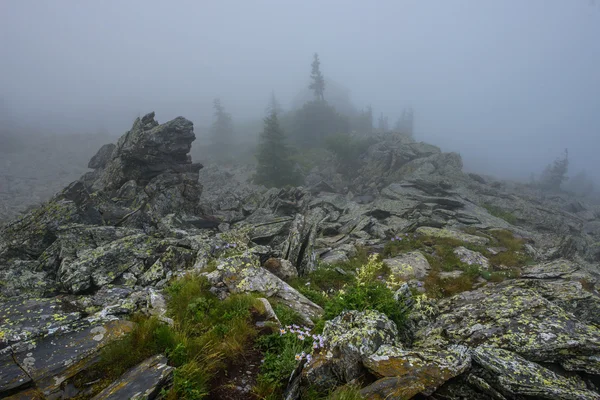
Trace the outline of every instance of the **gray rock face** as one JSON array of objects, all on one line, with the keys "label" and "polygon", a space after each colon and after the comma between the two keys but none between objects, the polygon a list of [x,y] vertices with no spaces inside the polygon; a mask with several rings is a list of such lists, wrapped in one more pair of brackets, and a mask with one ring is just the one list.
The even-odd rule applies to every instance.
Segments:
[{"label": "gray rock face", "polygon": [[200,171],[200,164],[193,164],[188,156],[192,143],[195,139],[192,122],[180,117],[161,125],[154,119],[154,113],[150,113],[135,121],[131,130],[120,138],[112,154],[112,159],[106,165],[94,185],[95,189],[108,191],[117,190],[126,182],[132,180],[144,185],[162,173],[169,171],[177,173]]},{"label": "gray rock face", "polygon": [[383,345],[376,352],[365,359],[364,364],[374,375],[381,379],[361,390],[361,394],[366,398],[408,399],[420,393],[427,396],[432,394],[436,389],[447,381],[465,372],[471,365],[471,357],[465,346],[452,346],[446,350],[404,350],[394,346]]},{"label": "gray rock face", "polygon": [[[107,323],[93,324],[86,323],[77,325],[71,325],[65,333],[53,334],[38,339],[18,343],[3,351],[0,360],[5,366],[0,373],[0,396],[4,392],[21,386],[32,380],[38,389],[46,396],[55,396],[60,394],[62,382],[97,362],[97,357],[92,357],[108,342],[116,339],[132,329],[132,322],[115,320]],[[19,375],[15,365],[22,371]],[[6,354],[11,354],[11,359],[6,358]],[[21,376],[24,370],[26,377]],[[12,358],[14,365],[9,362]]]},{"label": "gray rock face", "polygon": [[420,251],[414,251],[412,252],[406,253],[390,259],[384,259],[383,262],[390,268],[390,273],[399,279],[405,281],[413,279],[422,280],[428,273],[431,268],[425,256]]},{"label": "gray rock face", "polygon": [[309,300],[295,289],[273,274],[261,266],[257,257],[248,252],[237,256],[231,257],[221,260],[217,267],[216,271],[206,275],[213,284],[221,282],[226,286],[231,293],[260,293],[268,298],[273,297],[278,299],[301,314],[304,318],[307,325],[312,326],[313,324],[312,320],[322,315],[323,311],[320,307]]},{"label": "gray rock face", "polygon": [[600,359],[600,330],[579,320],[572,314],[564,310],[530,289],[525,289],[508,283],[495,286],[487,286],[471,292],[465,292],[446,300],[439,302],[439,314],[434,323],[417,332],[417,346],[422,347],[436,347],[445,343],[462,344],[474,347],[481,344],[491,345],[512,351],[532,361],[557,363],[570,370],[581,357],[587,357],[588,362],[582,367],[579,362],[576,369],[591,373],[597,373]]},{"label": "gray rock face", "polygon": [[167,365],[167,360],[165,356],[161,355],[156,355],[145,360],[141,363],[127,371],[122,377],[113,383],[93,398],[92,400],[117,400],[121,399],[142,400],[150,400],[156,398],[162,388],[172,376],[173,368]]},{"label": "gray rock face", "polygon": [[398,331],[396,325],[383,314],[372,310],[362,312],[354,311],[347,311],[330,321],[326,322],[323,334],[325,338],[325,349],[315,356],[312,363],[303,372],[304,377],[312,384],[321,387],[330,387],[338,382],[345,383],[357,378],[364,373],[363,359],[373,354],[383,345],[397,345]]},{"label": "gray rock face", "polygon": [[107,144],[102,146],[98,151],[90,160],[88,164],[88,168],[95,169],[100,169],[105,168],[107,164],[111,161],[113,153],[116,148],[116,145],[111,143],[112,144]]},{"label": "gray rock face", "polygon": [[489,268],[489,260],[484,256],[480,253],[470,250],[462,246],[455,248],[454,253],[459,259],[462,262],[469,265],[477,265],[486,270]]},{"label": "gray rock face", "polygon": [[478,245],[485,245],[490,241],[483,237],[467,234],[459,231],[447,229],[442,229],[430,227],[420,227],[415,231],[420,235],[436,237],[444,238],[453,239],[467,243]]},{"label": "gray rock face", "polygon": [[479,346],[473,352],[473,360],[486,371],[482,375],[505,396],[512,398],[519,396],[524,396],[538,398],[566,400],[595,400],[600,399],[600,394],[587,390],[585,383],[575,378],[567,378],[562,376],[525,359],[509,351],[489,346]]}]

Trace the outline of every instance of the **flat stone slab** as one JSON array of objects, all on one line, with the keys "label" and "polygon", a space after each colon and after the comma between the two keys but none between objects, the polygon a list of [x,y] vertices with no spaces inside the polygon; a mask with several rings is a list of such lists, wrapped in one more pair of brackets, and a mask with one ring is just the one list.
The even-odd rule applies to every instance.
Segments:
[{"label": "flat stone slab", "polygon": [[420,227],[416,229],[416,233],[424,236],[428,236],[442,238],[453,239],[458,240],[463,242],[482,246],[486,245],[489,241],[488,239],[483,237],[467,234],[463,232],[447,229],[442,229],[430,227]]},{"label": "flat stone slab", "polygon": [[8,351],[0,354],[0,398],[3,398],[3,393],[16,389],[31,382],[31,380],[23,370],[14,362],[9,348]]},{"label": "flat stone slab", "polygon": [[47,396],[59,390],[61,383],[97,361],[94,355],[107,343],[131,331],[134,323],[124,320],[116,320],[105,323],[81,326],[70,332],[59,335],[47,336],[43,338],[19,344],[19,349],[15,350],[14,358],[19,365],[35,383],[36,387]]},{"label": "flat stone slab", "polygon": [[[26,341],[42,335],[52,334],[63,327],[72,323],[80,319],[81,315],[74,307],[68,304],[59,297],[53,298],[18,298],[10,299],[0,305],[0,349],[1,349],[15,342]],[[69,306],[73,309],[68,310]]]},{"label": "flat stone slab", "polygon": [[141,363],[125,372],[119,379],[106,388],[91,400],[115,400],[126,399],[139,400],[154,399],[164,385],[168,382],[172,375],[174,368],[167,365],[167,358],[163,355],[156,355],[145,360]]}]

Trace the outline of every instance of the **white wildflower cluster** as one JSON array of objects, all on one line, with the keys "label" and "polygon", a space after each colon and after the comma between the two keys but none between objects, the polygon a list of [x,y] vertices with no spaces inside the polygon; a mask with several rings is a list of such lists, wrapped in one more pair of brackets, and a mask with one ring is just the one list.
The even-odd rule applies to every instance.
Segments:
[{"label": "white wildflower cluster", "polygon": [[[325,343],[324,337],[318,333],[318,335],[312,334],[310,328],[303,326],[294,325],[288,325],[280,329],[280,335],[293,334],[299,341],[312,340],[313,341],[312,348],[314,352],[324,347]],[[309,364],[312,360],[312,354],[304,352],[304,351],[295,355],[295,359],[298,361],[305,359]]]},{"label": "white wildflower cluster", "polygon": [[383,262],[379,260],[377,254],[370,254],[368,260],[368,262],[364,265],[357,269],[356,280],[358,285],[364,286],[366,284],[373,281],[377,278],[377,274],[384,266]]}]

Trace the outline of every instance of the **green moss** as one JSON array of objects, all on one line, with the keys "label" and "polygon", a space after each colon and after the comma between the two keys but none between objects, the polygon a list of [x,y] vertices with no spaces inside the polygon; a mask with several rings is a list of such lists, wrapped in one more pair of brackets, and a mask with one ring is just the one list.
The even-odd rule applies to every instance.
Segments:
[{"label": "green moss", "polygon": [[517,221],[517,217],[509,211],[506,211],[501,208],[485,202],[482,206],[484,208],[492,215],[496,217],[504,220],[512,225],[515,225]]}]

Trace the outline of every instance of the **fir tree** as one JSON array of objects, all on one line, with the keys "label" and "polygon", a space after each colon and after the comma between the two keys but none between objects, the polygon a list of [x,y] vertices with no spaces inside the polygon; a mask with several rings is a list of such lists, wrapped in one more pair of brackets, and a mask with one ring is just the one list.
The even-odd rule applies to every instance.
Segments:
[{"label": "fir tree", "polygon": [[311,80],[309,87],[314,93],[316,99],[319,100],[324,101],[324,97],[325,83],[324,78],[320,70],[320,62],[319,57],[317,53],[315,53],[314,58],[312,63]]},{"label": "fir tree", "polygon": [[[257,164],[256,173],[254,177],[254,182],[269,187],[282,187],[288,185],[297,185],[301,183],[301,178],[295,169],[294,163],[291,159],[291,152],[286,142],[286,137],[279,123],[278,114],[275,107],[271,107],[269,114],[264,120],[264,129],[261,134],[258,149],[256,156],[257,160]],[[272,102],[272,106],[276,104]]]},{"label": "fir tree", "polygon": [[540,186],[544,189],[554,191],[559,191],[561,187],[562,183],[568,179],[567,175],[569,162],[568,157],[568,149],[565,149],[565,153],[564,158],[555,160],[553,164],[548,165],[543,172],[540,181]]},{"label": "fir tree", "polygon": [[232,118],[230,114],[226,112],[219,98],[216,98],[213,103],[215,120],[212,125],[211,130],[213,144],[217,146],[221,151],[224,147],[233,143],[233,132],[234,134]]}]

